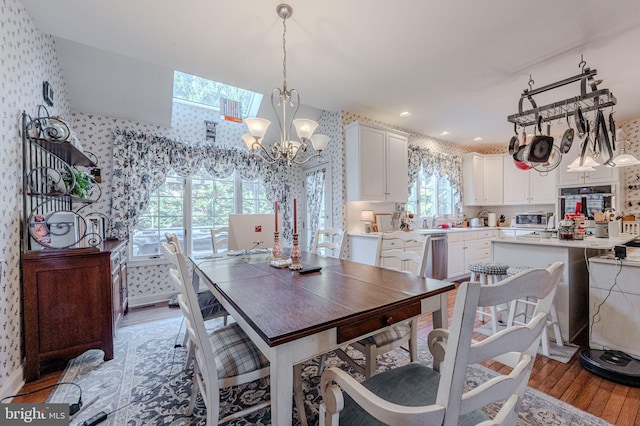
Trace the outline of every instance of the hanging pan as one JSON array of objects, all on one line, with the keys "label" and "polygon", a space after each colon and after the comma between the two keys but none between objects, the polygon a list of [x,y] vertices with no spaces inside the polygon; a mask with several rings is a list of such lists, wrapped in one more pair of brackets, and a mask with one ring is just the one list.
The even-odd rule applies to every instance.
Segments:
[{"label": "hanging pan", "polygon": [[522,135],[522,143],[515,151],[512,155],[516,167],[522,170],[528,170],[532,168],[530,164],[526,163],[523,158],[524,152],[527,149],[528,145],[526,144],[527,140],[526,128],[523,128]]},{"label": "hanging pan", "polygon": [[520,144],[517,131],[517,125],[518,124],[514,123],[514,136],[511,137],[509,144],[509,154],[512,155],[518,150]]},{"label": "hanging pan", "polygon": [[587,131],[588,124],[583,114],[580,106],[577,106],[574,111],[574,118],[576,129],[578,132],[579,137],[584,137],[584,134],[589,132]]},{"label": "hanging pan", "polygon": [[531,164],[542,163],[546,163],[550,157],[554,144],[554,138],[549,135],[542,135],[541,129],[542,117],[538,117],[538,126],[539,134],[535,135],[523,155],[524,161]]},{"label": "hanging pan", "polygon": [[540,173],[540,175],[547,175],[551,171],[558,167],[562,159],[562,154],[560,148],[553,146],[547,162],[544,163],[540,163],[533,165],[533,169],[534,169]]},{"label": "hanging pan", "polygon": [[568,110],[566,114],[566,118],[568,129],[564,132],[561,140],[559,149],[562,154],[565,154],[569,152],[572,145],[575,134],[574,130],[571,126],[569,120],[569,113]]}]

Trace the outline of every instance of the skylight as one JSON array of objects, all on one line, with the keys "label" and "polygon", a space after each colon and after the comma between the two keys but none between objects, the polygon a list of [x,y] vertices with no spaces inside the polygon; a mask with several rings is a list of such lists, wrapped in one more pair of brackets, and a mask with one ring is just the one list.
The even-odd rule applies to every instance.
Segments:
[{"label": "skylight", "polygon": [[219,111],[220,107],[220,99],[225,98],[242,102],[242,117],[255,117],[257,113],[263,97],[262,94],[228,85],[192,75],[177,71],[174,71],[174,76],[173,99],[181,101],[201,105]]}]

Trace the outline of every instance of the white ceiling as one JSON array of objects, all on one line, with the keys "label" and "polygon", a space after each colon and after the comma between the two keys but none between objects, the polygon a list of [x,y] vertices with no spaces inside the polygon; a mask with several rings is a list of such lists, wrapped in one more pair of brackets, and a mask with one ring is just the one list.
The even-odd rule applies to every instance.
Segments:
[{"label": "white ceiling", "polygon": [[[640,63],[640,0],[539,0],[526,2],[510,0],[387,1],[375,0],[290,0],[294,15],[287,22],[288,86],[299,90],[304,105],[331,111],[347,111],[466,146],[507,144],[513,129],[505,117],[516,112],[519,98],[532,74],[535,88],[579,74],[580,54],[603,82],[598,88],[609,88],[618,99],[615,117],[619,121],[640,117],[640,84],[637,77]],[[174,69],[270,95],[271,89],[282,84],[282,22],[275,12],[278,1],[252,0],[217,1],[213,0],[22,0],[40,30],[55,36],[73,110],[166,125],[170,125],[172,77]],[[579,95],[578,83],[536,96],[539,105]],[[413,115],[403,119],[397,115],[406,109]],[[452,133],[448,136],[438,136],[444,129]],[[477,135],[484,138],[481,143],[472,141]]]}]

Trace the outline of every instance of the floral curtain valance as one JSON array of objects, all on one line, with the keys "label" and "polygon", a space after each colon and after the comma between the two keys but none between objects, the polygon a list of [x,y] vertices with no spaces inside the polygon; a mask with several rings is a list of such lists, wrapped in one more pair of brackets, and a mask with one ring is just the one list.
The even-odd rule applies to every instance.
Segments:
[{"label": "floral curtain valance", "polygon": [[421,167],[426,175],[432,175],[437,172],[441,176],[447,176],[451,185],[453,191],[457,198],[455,206],[459,213],[462,209],[461,199],[462,191],[462,162],[461,157],[443,153],[435,152],[431,149],[414,146],[409,146],[408,150],[409,162],[408,172],[409,178],[409,187],[410,189],[417,180]]},{"label": "floral curtain valance", "polygon": [[[111,216],[114,237],[124,239],[128,238],[130,230],[136,226],[140,213],[146,209],[150,198],[150,194],[164,183],[169,170],[173,169],[178,175],[185,177],[195,174],[203,167],[211,176],[217,179],[228,178],[236,169],[243,179],[250,180],[260,179],[263,183],[268,198],[279,201],[283,205],[288,205],[289,186],[287,182],[287,165],[280,163],[270,165],[240,148],[212,144],[204,141],[191,143],[181,142],[165,137],[116,128],[113,135],[113,154]],[[283,223],[290,223],[289,210],[283,209]],[[290,232],[285,226],[283,238],[288,239]]]}]

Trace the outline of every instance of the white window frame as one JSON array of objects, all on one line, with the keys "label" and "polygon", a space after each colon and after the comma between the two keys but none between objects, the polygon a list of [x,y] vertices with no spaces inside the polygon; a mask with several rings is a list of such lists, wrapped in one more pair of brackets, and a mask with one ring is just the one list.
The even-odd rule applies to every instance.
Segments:
[{"label": "white window frame", "polygon": [[[434,217],[446,215],[451,215],[455,214],[455,206],[456,204],[455,193],[449,181],[449,195],[451,202],[451,213],[440,213],[439,201],[437,195],[439,192],[439,173],[437,170],[430,178],[435,179],[435,189],[434,194],[436,194],[436,198],[433,202],[435,207],[435,213],[428,215]],[[424,172],[421,170],[418,178],[412,187],[413,198],[416,201],[408,203],[412,205],[414,214],[419,218],[427,216],[422,210],[422,206],[420,202],[420,193],[421,185],[423,181],[420,177]],[[445,175],[444,177],[446,177],[448,181],[450,179]]]},{"label": "white window frame", "polygon": [[[192,183],[193,179],[191,176],[183,178],[184,182],[182,198],[183,202],[183,219],[184,227],[183,231],[185,244],[182,248],[186,256],[191,255],[193,251],[192,244],[192,239],[188,232],[193,231],[192,210]],[[140,266],[166,264],[167,262],[161,254],[145,255],[133,256],[133,231],[129,237],[128,258],[128,263],[132,266]],[[234,171],[233,178],[233,192],[234,196],[233,205],[233,213],[242,213],[242,180],[238,172]]]}]

